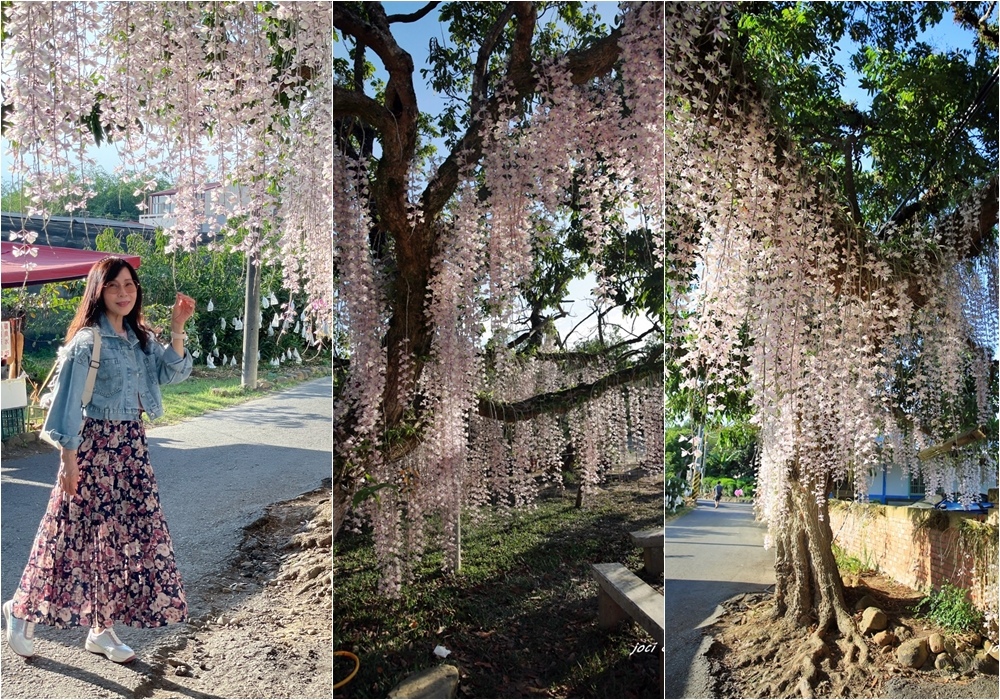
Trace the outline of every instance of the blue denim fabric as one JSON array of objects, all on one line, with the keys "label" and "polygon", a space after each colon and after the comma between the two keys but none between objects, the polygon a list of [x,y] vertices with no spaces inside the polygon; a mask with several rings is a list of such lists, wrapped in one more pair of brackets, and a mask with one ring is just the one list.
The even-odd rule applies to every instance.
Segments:
[{"label": "blue denim fabric", "polygon": [[[151,420],[163,415],[162,397],[158,385],[176,383],[188,378],[192,369],[193,359],[187,351],[182,359],[171,346],[162,346],[151,336],[144,352],[131,327],[127,331],[127,340],[116,334],[103,313],[98,326],[81,329],[59,353],[59,368],[54,379],[52,392],[43,397],[43,405],[51,402],[42,430],[50,440],[67,449],[77,449],[82,442],[81,432],[85,417],[108,420],[138,420],[142,411],[146,412]],[[93,349],[93,332],[100,331],[102,342],[100,363],[91,400],[86,407],[81,403]]]}]

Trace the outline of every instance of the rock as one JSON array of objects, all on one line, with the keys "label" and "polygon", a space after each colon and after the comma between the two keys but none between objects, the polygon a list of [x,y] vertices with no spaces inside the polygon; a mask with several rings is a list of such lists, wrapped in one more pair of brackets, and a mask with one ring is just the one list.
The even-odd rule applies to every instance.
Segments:
[{"label": "rock", "polygon": [[323,565],[311,567],[304,575],[305,580],[312,580],[329,570],[329,566]]},{"label": "rock", "polygon": [[905,667],[917,669],[921,667],[927,660],[928,656],[927,639],[922,637],[905,641],[896,649],[896,656],[899,663]]},{"label": "rock", "polygon": [[879,631],[873,637],[874,643],[881,647],[891,646],[895,642],[895,638],[892,632],[888,631]]},{"label": "rock", "polygon": [[193,675],[191,668],[183,664],[176,667],[174,671],[174,675],[181,677],[192,677]]},{"label": "rock", "polygon": [[980,673],[994,675],[998,675],[998,662],[988,654],[982,651],[978,651],[973,660],[973,667]]},{"label": "rock", "polygon": [[945,651],[945,647],[944,643],[945,639],[944,636],[939,633],[933,633],[928,638],[928,649],[932,654],[937,655]]},{"label": "rock", "polygon": [[953,656],[955,668],[964,673],[972,671],[974,672],[974,658],[966,652],[959,651]]},{"label": "rock", "polygon": [[864,612],[859,627],[862,634],[884,630],[886,629],[888,623],[888,619],[883,611],[876,607],[867,607]]},{"label": "rock", "polygon": [[430,668],[407,677],[388,694],[388,698],[432,698],[451,699],[456,698],[459,680],[458,668],[447,663]]},{"label": "rock", "polygon": [[855,611],[861,611],[866,609],[870,607],[877,607],[877,601],[869,595],[867,594],[855,603],[854,608]]},{"label": "rock", "polygon": [[935,668],[941,670],[951,670],[953,667],[951,660],[947,653],[941,653],[937,654],[934,663]]},{"label": "rock", "polygon": [[949,636],[945,638],[944,644],[945,650],[950,656],[954,657],[957,652],[957,646],[956,642],[954,638]]}]

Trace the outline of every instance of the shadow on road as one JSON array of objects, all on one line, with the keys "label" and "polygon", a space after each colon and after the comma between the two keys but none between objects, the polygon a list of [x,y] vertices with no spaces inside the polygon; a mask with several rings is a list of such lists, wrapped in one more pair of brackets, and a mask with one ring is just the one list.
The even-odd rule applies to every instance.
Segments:
[{"label": "shadow on road", "polygon": [[329,423],[331,419],[329,414],[311,413],[303,413],[301,409],[292,404],[286,408],[272,406],[252,406],[242,405],[239,413],[241,422],[246,421],[250,426],[289,429],[300,429],[319,422]]},{"label": "shadow on road", "polygon": [[[270,503],[286,500],[316,487],[330,474],[331,458],[328,451],[267,445],[224,446],[181,449],[162,447],[160,438],[149,438],[149,444],[161,502],[193,614],[200,608],[195,590],[202,579],[211,579],[227,564],[242,534],[242,527],[256,520]],[[3,601],[12,597],[30,552],[30,548],[55,482],[58,461],[56,453],[39,458],[4,461],[0,508],[3,512],[2,563],[0,586]]]},{"label": "shadow on road", "polygon": [[[37,655],[22,663],[36,674],[43,676],[39,679],[40,687],[62,683],[57,679],[46,679],[43,674],[51,674],[64,676],[77,682],[85,683],[93,687],[96,696],[106,696],[107,691],[119,697],[144,697],[143,684],[135,688],[120,684],[104,676],[73,665],[64,663],[41,655]],[[157,688],[173,693],[177,696],[201,699],[221,698],[222,696],[202,693],[171,682],[160,676],[158,668],[139,659],[126,665],[129,670],[147,679],[150,684],[155,680]],[[5,664],[5,672],[15,672],[10,664]],[[4,697],[18,697],[4,693]]]},{"label": "shadow on road", "polygon": [[667,524],[665,531],[665,571],[666,629],[672,630],[665,643],[665,690],[667,698],[712,697],[711,678],[704,652],[710,641],[703,637],[704,628],[714,622],[722,611],[720,603],[741,593],[767,590],[772,587],[774,554],[763,549],[764,526],[753,521],[752,504],[724,503],[716,510],[712,501],[700,501],[698,507]]}]

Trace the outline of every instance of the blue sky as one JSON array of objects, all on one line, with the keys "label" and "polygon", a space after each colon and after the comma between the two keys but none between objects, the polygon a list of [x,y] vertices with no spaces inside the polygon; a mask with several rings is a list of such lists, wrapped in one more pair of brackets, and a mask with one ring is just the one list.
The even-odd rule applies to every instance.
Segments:
[{"label": "blue sky", "polygon": [[[946,52],[954,50],[971,50],[972,33],[968,30],[962,28],[950,18],[950,14],[946,14],[941,23],[920,34],[919,40],[927,44],[937,51]],[[844,86],[841,93],[846,100],[856,101],[863,110],[871,105],[871,96],[859,86],[858,74],[851,71],[848,61],[848,57],[855,44],[848,37],[844,37],[838,46],[837,61],[845,63],[847,70]],[[970,95],[970,102],[977,89],[973,89]],[[996,16],[997,8],[994,8],[994,21]]]}]

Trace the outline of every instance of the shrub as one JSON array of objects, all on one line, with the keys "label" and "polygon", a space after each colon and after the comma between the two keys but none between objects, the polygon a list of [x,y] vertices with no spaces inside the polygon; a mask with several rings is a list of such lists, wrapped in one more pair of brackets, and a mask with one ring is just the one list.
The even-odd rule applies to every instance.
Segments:
[{"label": "shrub", "polygon": [[683,501],[689,490],[688,484],[683,478],[676,476],[666,476],[664,482],[664,486],[665,506],[668,513],[672,513],[679,507],[683,505]]},{"label": "shrub", "polygon": [[678,476],[683,476],[690,465],[691,457],[683,455],[683,450],[689,446],[686,442],[682,443],[681,438],[690,434],[690,429],[682,427],[669,427],[665,430],[664,451],[664,469],[665,473]]},{"label": "shrub", "polygon": [[919,612],[926,607],[926,617],[949,630],[956,632],[971,630],[978,628],[982,621],[982,613],[969,601],[966,590],[946,582],[938,591],[933,591],[923,598],[914,609]]},{"label": "shrub", "polygon": [[80,302],[85,285],[83,279],[66,282],[50,283],[31,288],[31,292],[25,287],[4,290],[2,297],[4,317],[24,316],[25,351],[45,350],[49,348],[58,348],[62,343],[66,332]]}]

